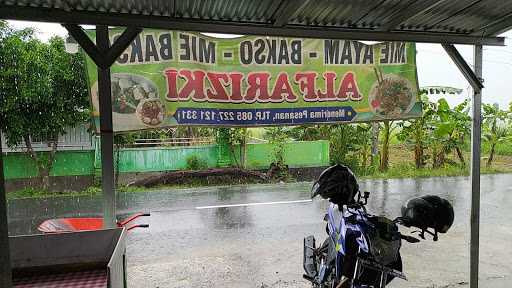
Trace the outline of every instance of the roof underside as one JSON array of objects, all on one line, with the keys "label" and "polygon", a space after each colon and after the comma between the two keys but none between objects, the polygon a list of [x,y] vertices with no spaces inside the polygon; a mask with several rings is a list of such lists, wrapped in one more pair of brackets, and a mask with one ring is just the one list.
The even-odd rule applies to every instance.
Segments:
[{"label": "roof underside", "polygon": [[117,26],[134,26],[242,34],[267,34],[312,37],[316,35],[323,37],[330,36],[330,32],[346,32],[345,37],[352,38],[361,34],[360,39],[393,40],[384,38],[394,37],[398,40],[403,40],[400,35],[411,35],[418,37],[417,42],[434,42],[499,45],[504,43],[495,43],[491,41],[495,36],[512,28],[512,1],[492,0],[292,0],[102,0],[0,0],[0,18],[80,24],[103,24]]}]

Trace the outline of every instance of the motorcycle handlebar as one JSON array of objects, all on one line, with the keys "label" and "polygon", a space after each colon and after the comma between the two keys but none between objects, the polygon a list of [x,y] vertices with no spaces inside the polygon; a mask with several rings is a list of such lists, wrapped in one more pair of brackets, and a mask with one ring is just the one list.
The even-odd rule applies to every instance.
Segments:
[{"label": "motorcycle handlebar", "polygon": [[401,239],[402,239],[410,243],[416,243],[420,242],[420,240],[414,237],[406,235],[400,234],[401,235]]},{"label": "motorcycle handlebar", "polygon": [[128,228],[127,227],[127,231],[134,230],[132,229],[139,228],[149,228],[149,224],[137,224],[139,225],[134,225]]}]

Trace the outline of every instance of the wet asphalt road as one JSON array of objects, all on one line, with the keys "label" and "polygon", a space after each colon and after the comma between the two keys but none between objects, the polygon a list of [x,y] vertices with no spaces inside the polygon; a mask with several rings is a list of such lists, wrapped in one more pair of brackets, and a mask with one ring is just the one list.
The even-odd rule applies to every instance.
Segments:
[{"label": "wet asphalt road", "polygon": [[[131,231],[128,240],[129,287],[310,287],[302,278],[302,238],[313,233],[321,242],[325,237],[323,218],[327,205],[326,201],[318,199],[312,202],[300,201],[309,199],[310,183],[197,188],[173,191],[142,193],[123,193],[118,196],[118,213],[125,214],[142,211],[151,212],[152,217],[140,221],[150,223],[150,228]],[[408,198],[426,194],[437,194],[450,200],[455,207],[456,219],[454,225],[447,235],[441,235],[438,242],[426,241],[416,244],[404,243],[401,251],[408,282],[396,280],[389,287],[467,287],[469,264],[469,177],[441,178],[361,181],[362,188],[372,192],[368,208],[370,212],[394,218],[399,214],[401,204]],[[481,287],[499,288],[512,287],[512,174],[482,176],[481,267]],[[56,217],[97,215],[102,207],[98,197],[76,197],[41,201],[27,200],[16,200],[9,203],[9,226],[11,235],[33,233],[38,223],[45,219]]]}]

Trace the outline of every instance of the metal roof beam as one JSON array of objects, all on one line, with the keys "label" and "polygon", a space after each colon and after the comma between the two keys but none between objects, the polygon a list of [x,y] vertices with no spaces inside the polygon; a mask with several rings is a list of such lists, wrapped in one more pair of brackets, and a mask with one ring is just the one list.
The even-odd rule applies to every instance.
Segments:
[{"label": "metal roof beam", "polygon": [[142,30],[142,28],[130,26],[126,28],[126,29],[122,34],[113,44],[109,49],[104,51],[96,46],[93,42],[85,33],[81,27],[76,24],[63,24],[63,25],[71,35],[80,45],[95,63],[98,67],[105,68],[110,67],[125,50]]},{"label": "metal roof beam", "polygon": [[424,12],[432,8],[441,3],[447,0],[438,0],[428,1],[422,0],[424,1],[417,1],[413,4],[407,8],[399,11],[393,15],[392,19],[388,22],[383,24],[378,30],[381,31],[390,31],[394,29],[404,22],[414,17],[419,14]]},{"label": "metal roof beam", "polygon": [[66,28],[69,33],[78,43],[86,53],[93,61],[98,67],[102,67],[105,61],[104,56],[98,48],[94,43],[85,33],[79,25],[73,24],[63,24],[62,26]]},{"label": "metal roof beam", "polygon": [[273,26],[280,27],[284,26],[292,19],[309,4],[312,0],[306,0],[302,1],[298,0],[284,0],[279,7],[275,13],[273,19],[274,19]]},{"label": "metal roof beam", "polygon": [[442,44],[443,47],[459,69],[463,75],[467,80],[475,91],[480,91],[484,86],[482,83],[482,79],[480,79],[470,67],[462,56],[455,47],[454,45],[448,44]]},{"label": "metal roof beam", "polygon": [[144,29],[137,27],[130,26],[132,27],[127,27],[125,31],[121,35],[113,44],[110,48],[105,56],[108,67],[110,67],[117,59],[127,48],[133,41],[137,36]]},{"label": "metal roof beam", "polygon": [[499,20],[492,23],[483,27],[472,33],[472,35],[477,36],[495,36],[505,32],[509,30],[512,26],[512,12]]},{"label": "metal roof beam", "polygon": [[435,32],[423,32],[401,31],[390,32],[365,29],[351,29],[332,27],[316,27],[296,25],[289,25],[285,27],[276,27],[268,24],[254,23],[239,23],[215,21],[205,21],[189,19],[178,19],[169,17],[122,14],[114,14],[103,12],[82,12],[74,11],[70,12],[56,9],[46,8],[16,7],[16,8],[1,6],[0,11],[0,18],[16,20],[37,21],[79,24],[121,26],[133,26],[149,28],[220,33],[254,35],[282,36],[287,37],[313,38],[379,41],[397,41],[431,43],[442,43],[497,46],[504,46],[504,37],[480,37],[467,35]]}]

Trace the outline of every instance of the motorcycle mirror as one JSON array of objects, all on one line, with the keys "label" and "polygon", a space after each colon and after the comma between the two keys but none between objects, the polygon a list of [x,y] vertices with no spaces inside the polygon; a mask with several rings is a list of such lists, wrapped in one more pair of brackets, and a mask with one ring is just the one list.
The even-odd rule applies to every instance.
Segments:
[{"label": "motorcycle mirror", "polygon": [[[366,191],[363,192],[364,195],[362,196],[360,191],[359,190],[358,195],[357,203],[364,205],[367,205],[369,196],[370,196],[370,192]],[[361,198],[364,199],[364,202],[361,201]]]}]

